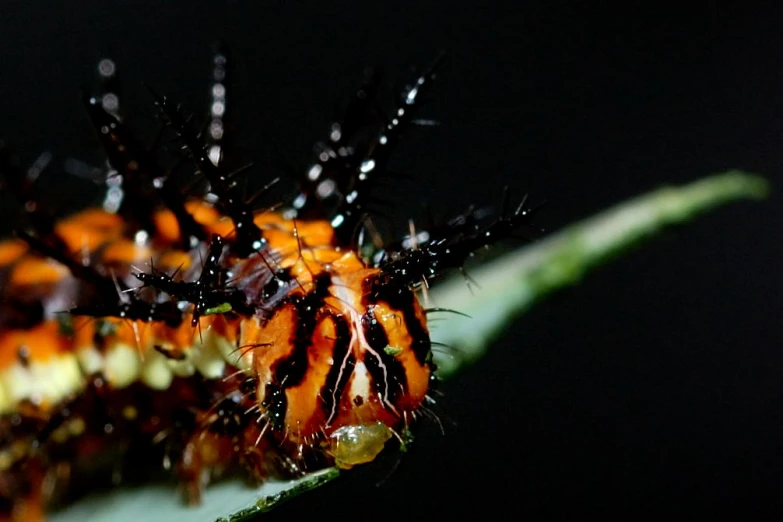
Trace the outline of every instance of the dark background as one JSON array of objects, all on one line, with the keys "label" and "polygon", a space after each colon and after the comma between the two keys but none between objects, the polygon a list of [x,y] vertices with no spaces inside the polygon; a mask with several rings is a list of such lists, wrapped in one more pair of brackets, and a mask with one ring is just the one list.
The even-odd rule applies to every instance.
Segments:
[{"label": "dark background", "polygon": [[[27,164],[45,149],[56,155],[51,170],[58,174],[67,156],[98,164],[100,154],[76,92],[81,85],[91,85],[95,61],[108,54],[116,60],[125,83],[124,106],[154,114],[141,80],[177,98],[194,111],[205,108],[211,43],[225,37],[236,57],[236,122],[239,139],[250,157],[264,158],[274,149],[302,167],[308,162],[313,141],[323,138],[335,106],[352,94],[366,65],[382,66],[390,85],[401,85],[441,50],[449,53],[434,95],[422,115],[440,120],[441,126],[412,132],[395,158],[395,165],[416,179],[398,188],[400,222],[425,202],[447,214],[457,212],[470,203],[496,204],[503,186],[549,201],[538,222],[550,231],[660,184],[685,182],[732,167],[763,173],[776,190],[767,202],[733,204],[665,234],[593,273],[585,282],[548,300],[509,328],[485,359],[440,388],[445,435],[431,422],[420,427],[418,444],[388,474],[394,462],[354,474],[280,508],[269,519],[427,520],[456,517],[539,519],[596,515],[634,519],[654,514],[711,516],[731,512],[751,518],[783,510],[783,344],[780,329],[783,298],[780,189],[783,160],[783,10],[698,4],[676,9],[630,5],[606,9],[581,6],[589,2],[519,2],[515,8],[488,7],[486,2],[397,2],[381,8],[373,2],[232,1],[226,3],[121,1],[5,1],[0,8],[0,132]],[[84,197],[81,185],[74,185],[61,198]]]}]

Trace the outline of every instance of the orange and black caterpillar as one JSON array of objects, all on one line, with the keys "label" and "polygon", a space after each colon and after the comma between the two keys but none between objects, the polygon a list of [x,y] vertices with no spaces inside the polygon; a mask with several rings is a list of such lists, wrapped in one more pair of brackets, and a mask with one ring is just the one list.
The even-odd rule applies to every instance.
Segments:
[{"label": "orange and black caterpillar", "polygon": [[167,98],[150,91],[165,127],[163,136],[150,149],[142,145],[119,116],[112,96],[84,96],[85,106],[107,156],[113,183],[102,208],[92,208],[55,220],[37,196],[34,179],[23,171],[7,149],[0,158],[4,187],[19,200],[22,220],[15,237],[0,244],[0,512],[14,520],[40,520],[47,508],[79,492],[76,477],[92,476],[138,454],[174,470],[189,502],[198,502],[202,488],[214,476],[236,471],[258,481],[272,473],[294,474],[330,464],[345,468],[372,461],[391,438],[400,439],[423,405],[434,377],[426,310],[421,305],[415,291],[447,270],[460,267],[473,252],[512,234],[529,219],[531,211],[523,204],[489,221],[475,211],[398,241],[384,242],[371,224],[374,184],[385,175],[388,161],[402,134],[414,124],[416,113],[435,77],[437,62],[403,90],[392,117],[381,116],[377,107],[378,77],[370,74],[320,148],[315,161],[298,180],[296,192],[288,203],[258,210],[245,201],[238,174],[247,170],[232,164],[225,125],[227,56],[220,50],[215,57],[210,120],[200,130]]}]

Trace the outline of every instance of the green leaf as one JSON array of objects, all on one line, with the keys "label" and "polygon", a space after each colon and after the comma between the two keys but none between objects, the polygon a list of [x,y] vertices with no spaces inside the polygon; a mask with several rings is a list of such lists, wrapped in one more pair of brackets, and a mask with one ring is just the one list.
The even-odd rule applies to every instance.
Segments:
[{"label": "green leaf", "polygon": [[48,517],[51,522],[79,522],[87,520],[103,520],[115,522],[170,522],[174,520],[189,520],[231,522],[244,522],[252,520],[262,513],[305,492],[322,485],[336,478],[340,472],[335,468],[328,468],[307,475],[299,479],[287,481],[269,480],[259,487],[253,488],[238,480],[230,480],[211,484],[204,493],[202,505],[194,507],[185,506],[177,488],[171,484],[152,484],[141,487],[124,487],[100,494],[95,494]]},{"label": "green leaf", "polygon": [[664,187],[620,204],[583,221],[570,226],[544,239],[470,271],[470,276],[480,287],[472,292],[463,277],[455,277],[434,288],[430,294],[432,305],[456,310],[469,316],[454,314],[442,314],[431,332],[433,339],[453,348],[448,357],[434,353],[439,377],[447,378],[481,355],[502,332],[506,324],[520,316],[536,302],[556,290],[576,283],[591,269],[598,266],[667,226],[685,222],[698,214],[723,203],[743,198],[760,199],[768,193],[768,184],[763,178],[738,171],[732,171],[705,178],[680,187]]}]

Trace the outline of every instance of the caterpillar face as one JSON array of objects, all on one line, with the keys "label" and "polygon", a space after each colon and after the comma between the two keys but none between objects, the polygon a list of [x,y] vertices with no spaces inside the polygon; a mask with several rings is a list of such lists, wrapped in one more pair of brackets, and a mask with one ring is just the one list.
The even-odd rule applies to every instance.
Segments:
[{"label": "caterpillar face", "polygon": [[[236,178],[241,169],[229,168],[223,143],[226,100],[226,55],[217,53],[209,133],[196,133],[187,118],[165,98],[152,93],[177,151],[174,162],[162,167],[155,151],[146,149],[114,112],[93,95],[84,102],[122,190],[112,181],[102,208],[91,208],[54,221],[36,196],[33,183],[3,149],[0,160],[5,187],[19,199],[24,223],[14,238],[0,243],[0,512],[7,505],[15,520],[26,520],[66,492],[65,477],[95,475],[95,454],[121,459],[140,443],[178,474],[190,502],[197,502],[208,479],[237,469],[254,480],[262,480],[271,472],[297,473],[328,464],[346,468],[372,461],[391,438],[401,439],[425,402],[434,371],[426,315],[416,291],[446,270],[459,267],[475,251],[509,235],[526,221],[530,212],[522,205],[490,222],[473,212],[400,241],[381,241],[371,225],[373,183],[387,174],[385,166],[401,134],[412,124],[420,98],[435,77],[433,66],[403,91],[393,117],[380,116],[372,97],[378,80],[370,75],[346,112],[346,120],[332,124],[328,142],[321,144],[316,160],[299,180],[294,199],[260,210],[247,204]],[[183,169],[183,157],[193,179],[181,189],[174,177]]]},{"label": "caterpillar face", "polygon": [[388,439],[392,431],[411,420],[425,398],[431,373],[430,360],[430,345],[425,316],[416,296],[409,290],[397,296],[376,295],[369,291],[378,276],[378,269],[365,269],[352,253],[338,259],[312,281],[312,291],[290,296],[256,332],[248,333],[243,343],[269,347],[255,351],[253,363],[258,379],[258,398],[260,406],[272,426],[283,431],[286,442],[300,445],[326,439],[330,454],[339,453],[338,464],[347,466],[371,459],[366,456],[352,456],[339,449],[346,426],[365,428],[380,424],[386,428],[379,431]]}]

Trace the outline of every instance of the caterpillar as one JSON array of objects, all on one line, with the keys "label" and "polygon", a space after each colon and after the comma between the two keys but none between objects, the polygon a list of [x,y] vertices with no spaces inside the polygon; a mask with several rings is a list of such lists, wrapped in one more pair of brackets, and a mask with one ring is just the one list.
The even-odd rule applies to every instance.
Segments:
[{"label": "caterpillar", "polygon": [[[293,196],[281,203],[259,207],[244,191],[252,169],[232,159],[226,115],[229,106],[228,55],[222,47],[214,54],[209,118],[200,127],[167,97],[148,88],[164,128],[156,141],[147,147],[126,124],[113,91],[114,63],[105,59],[99,66],[104,82],[100,95],[84,94],[84,106],[108,159],[104,203],[56,218],[36,190],[37,168],[23,170],[8,148],[3,148],[0,163],[4,191],[13,195],[21,210],[14,237],[0,243],[0,513],[14,521],[44,519],[46,511],[79,493],[81,479],[116,469],[117,462],[142,456],[152,465],[141,474],[161,468],[177,476],[187,503],[197,503],[210,480],[236,473],[258,482],[276,474],[293,475],[331,465],[346,469],[373,461],[386,445],[403,442],[426,402],[435,378],[427,316],[419,291],[447,271],[457,269],[475,252],[509,237],[528,224],[534,209],[523,202],[492,217],[473,209],[448,221],[387,241],[377,229],[376,185],[390,174],[388,161],[403,135],[417,123],[418,112],[437,75],[440,58],[402,90],[391,116],[378,110],[379,76],[370,72],[304,173],[296,176]],[[277,181],[261,183],[266,190]]]}]

